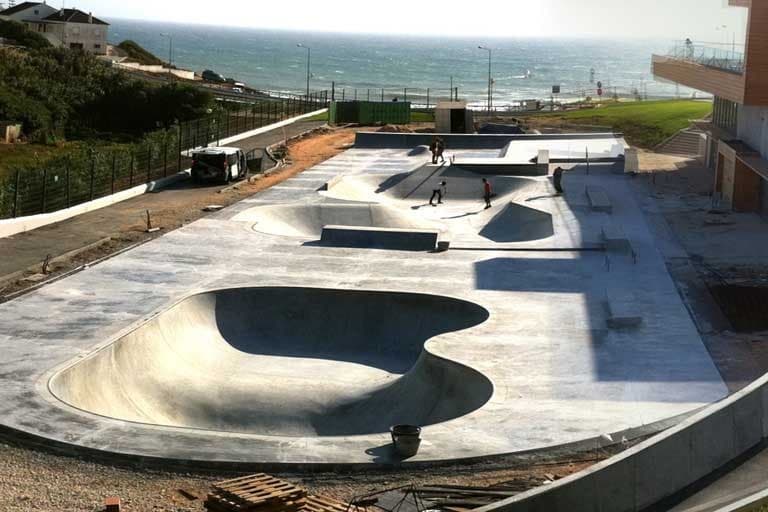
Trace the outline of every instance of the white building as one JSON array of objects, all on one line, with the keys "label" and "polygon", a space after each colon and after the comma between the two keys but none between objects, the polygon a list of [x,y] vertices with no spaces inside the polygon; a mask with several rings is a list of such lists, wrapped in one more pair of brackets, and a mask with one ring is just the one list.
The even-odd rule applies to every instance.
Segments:
[{"label": "white building", "polygon": [[86,13],[77,9],[56,9],[49,6],[45,3],[26,2],[0,12],[0,17],[25,23],[32,30],[39,33],[45,37],[55,46],[79,49],[99,55],[107,55],[107,41],[109,24],[95,17],[90,13]]}]

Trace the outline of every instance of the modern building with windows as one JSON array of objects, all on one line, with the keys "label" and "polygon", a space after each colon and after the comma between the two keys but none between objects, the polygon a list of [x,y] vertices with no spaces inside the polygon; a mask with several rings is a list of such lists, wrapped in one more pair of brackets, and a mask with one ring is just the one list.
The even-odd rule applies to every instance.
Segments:
[{"label": "modern building with windows", "polygon": [[658,78],[677,83],[715,95],[712,121],[699,123],[707,135],[706,164],[715,170],[714,192],[723,205],[739,212],[759,212],[768,216],[768,2],[760,0],[728,0],[728,6],[748,10],[745,44],[713,48],[688,40],[666,55],[653,55],[653,73]]},{"label": "modern building with windows", "polygon": [[0,17],[24,23],[32,30],[41,34],[56,46],[82,50],[99,55],[106,55],[109,24],[95,17],[90,13],[86,13],[77,9],[56,9],[49,6],[45,3],[31,2],[25,2],[0,12]]}]

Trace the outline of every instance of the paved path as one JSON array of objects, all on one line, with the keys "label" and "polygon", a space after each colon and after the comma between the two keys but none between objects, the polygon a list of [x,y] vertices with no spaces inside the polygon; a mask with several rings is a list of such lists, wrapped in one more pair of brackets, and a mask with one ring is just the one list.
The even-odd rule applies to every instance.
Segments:
[{"label": "paved path", "polygon": [[[25,270],[40,263],[49,255],[56,257],[92,245],[107,237],[116,235],[127,227],[144,222],[144,211],[157,209],[160,205],[175,204],[182,206],[186,203],[193,204],[223,187],[223,185],[198,186],[188,180],[167,188],[157,193],[146,194],[54,224],[10,237],[0,239],[0,283],[4,276]],[[310,130],[323,126],[326,122],[310,121],[304,121],[245,139],[235,145],[248,151],[267,147]]]}]

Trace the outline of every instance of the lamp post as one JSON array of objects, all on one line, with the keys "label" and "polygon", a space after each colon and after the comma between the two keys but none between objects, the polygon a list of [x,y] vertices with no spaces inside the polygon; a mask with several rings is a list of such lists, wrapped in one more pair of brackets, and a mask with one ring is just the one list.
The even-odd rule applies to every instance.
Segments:
[{"label": "lamp post", "polygon": [[169,59],[168,63],[169,71],[169,75],[173,76],[171,71],[172,67],[173,57],[173,35],[166,33],[161,33],[161,37],[164,37],[169,39]]},{"label": "lamp post", "polygon": [[484,46],[478,46],[478,49],[484,50],[488,51],[488,88],[487,109],[490,116],[492,105],[492,49]]},{"label": "lamp post", "polygon": [[309,97],[310,93],[310,89],[311,67],[311,48],[301,43],[296,45],[300,48],[305,48],[307,51],[307,75],[306,79],[307,83],[306,88],[306,96]]}]

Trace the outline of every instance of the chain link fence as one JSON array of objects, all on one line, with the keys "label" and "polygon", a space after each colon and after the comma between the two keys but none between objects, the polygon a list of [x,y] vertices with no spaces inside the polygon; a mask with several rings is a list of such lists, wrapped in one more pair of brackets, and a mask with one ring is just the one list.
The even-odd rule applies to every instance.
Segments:
[{"label": "chain link fence", "polygon": [[184,123],[170,129],[149,134],[138,144],[98,149],[82,149],[32,167],[16,168],[0,178],[0,219],[13,218],[53,212],[87,202],[160,179],[190,168],[192,150],[214,144],[219,145],[222,140],[326,107],[330,98],[326,90],[306,96],[267,100],[256,103],[236,102],[224,102],[210,115],[202,119]]}]

